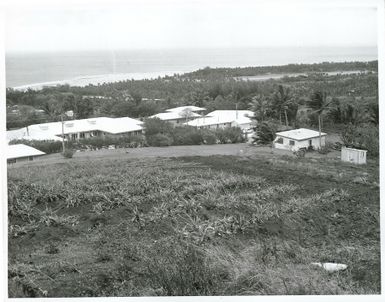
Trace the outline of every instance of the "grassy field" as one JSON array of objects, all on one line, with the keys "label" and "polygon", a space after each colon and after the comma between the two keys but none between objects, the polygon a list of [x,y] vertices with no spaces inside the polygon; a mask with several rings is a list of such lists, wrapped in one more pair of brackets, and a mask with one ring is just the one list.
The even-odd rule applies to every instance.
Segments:
[{"label": "grassy field", "polygon": [[[232,155],[186,156],[183,152],[176,157],[164,157],[130,158],[130,154],[118,156],[87,158],[83,155],[69,160],[44,160],[27,165],[9,167],[9,297],[138,296],[173,295],[275,295],[308,294],[376,294],[380,292],[379,190],[378,161],[373,160],[363,167],[341,163],[337,158],[295,158],[266,151],[256,155],[256,149],[249,149]],[[336,262],[348,264],[348,270],[330,273],[311,265],[310,262]]]}]

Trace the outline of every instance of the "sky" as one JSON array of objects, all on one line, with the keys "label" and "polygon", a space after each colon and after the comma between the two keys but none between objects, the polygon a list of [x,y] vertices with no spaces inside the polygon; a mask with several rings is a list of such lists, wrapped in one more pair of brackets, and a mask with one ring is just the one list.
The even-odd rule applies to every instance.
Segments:
[{"label": "sky", "polygon": [[356,1],[327,1],[322,3],[313,1],[249,1],[245,0],[229,1],[188,0],[184,1],[167,0],[145,1],[108,2],[97,1],[92,4],[88,2],[77,5],[70,1],[67,6],[50,4],[11,6],[7,8],[5,22],[5,51],[43,51],[136,49],[181,48],[261,47],[292,46],[296,47],[319,46],[377,46],[377,15],[376,8],[369,4],[365,5]]}]

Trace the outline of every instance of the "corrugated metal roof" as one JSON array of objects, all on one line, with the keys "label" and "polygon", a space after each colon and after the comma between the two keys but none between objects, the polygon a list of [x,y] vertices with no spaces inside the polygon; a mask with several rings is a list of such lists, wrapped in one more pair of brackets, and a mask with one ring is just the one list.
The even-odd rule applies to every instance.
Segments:
[{"label": "corrugated metal roof", "polygon": [[[118,118],[100,117],[94,118],[64,121],[64,134],[78,133],[82,132],[99,131],[105,132],[113,134],[139,131],[143,129],[141,121],[127,117]],[[7,139],[8,141],[16,139],[39,140],[60,140],[61,138],[57,136],[62,134],[62,122],[52,122],[50,123],[36,124],[28,126],[20,129],[7,131]]]},{"label": "corrugated metal roof", "polygon": [[[169,112],[159,113],[152,116],[149,117],[151,118],[158,118],[165,121],[168,120],[173,120],[186,118],[183,111],[172,111],[174,112]],[[188,115],[189,118],[194,117],[194,118],[199,117],[201,117],[202,116],[194,112],[190,112]]]},{"label": "corrugated metal roof", "polygon": [[254,113],[248,110],[238,110],[238,114],[236,110],[217,110],[207,114],[206,116],[191,121],[185,124],[192,126],[199,127],[214,125],[219,124],[231,123],[235,122],[239,125],[249,124],[253,122],[248,116],[252,117]]},{"label": "corrugated metal roof", "polygon": [[216,110],[207,114],[206,116],[218,116],[222,118],[228,117],[231,118],[252,117],[254,116],[254,112],[249,110]]},{"label": "corrugated metal roof", "polygon": [[184,110],[189,110],[194,112],[195,111],[202,111],[206,110],[206,108],[194,106],[190,105],[192,106],[184,106],[172,108],[166,110],[166,112],[180,112]]},{"label": "corrugated metal roof", "polygon": [[[277,132],[276,135],[278,136],[282,136],[290,139],[297,140],[303,140],[312,138],[317,137],[319,136],[319,132],[317,131],[312,130],[303,128],[298,128],[300,129],[288,130],[290,131]],[[328,134],[321,132],[321,136],[325,136]]]},{"label": "corrugated metal roof", "polygon": [[34,156],[44,155],[45,153],[32,147],[22,144],[17,144],[15,145],[8,145],[7,148],[7,159],[12,159],[25,157]]}]

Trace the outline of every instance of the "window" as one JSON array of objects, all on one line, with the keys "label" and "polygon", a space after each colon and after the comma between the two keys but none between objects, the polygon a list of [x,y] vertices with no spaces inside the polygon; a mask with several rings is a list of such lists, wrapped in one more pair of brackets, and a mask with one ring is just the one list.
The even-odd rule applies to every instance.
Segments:
[{"label": "window", "polygon": [[309,140],[309,146],[312,146],[312,140]]},{"label": "window", "polygon": [[290,146],[294,146],[295,145],[295,141],[291,140],[290,139],[289,144]]},{"label": "window", "polygon": [[277,139],[276,143],[281,144],[283,144],[283,138],[281,137]]},{"label": "window", "polygon": [[71,134],[71,138],[72,140],[76,140],[77,138],[77,134]]},{"label": "window", "polygon": [[85,132],[84,134],[83,132],[79,134],[80,136],[80,138],[85,138]]},{"label": "window", "polygon": [[33,161],[34,157],[33,159],[33,156],[29,156],[28,159],[29,161]]}]

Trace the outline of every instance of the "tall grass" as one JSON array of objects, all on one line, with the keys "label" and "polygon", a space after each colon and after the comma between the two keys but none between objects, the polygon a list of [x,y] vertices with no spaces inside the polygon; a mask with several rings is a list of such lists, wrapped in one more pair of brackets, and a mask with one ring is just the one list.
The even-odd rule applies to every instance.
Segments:
[{"label": "tall grass", "polygon": [[[282,158],[273,164],[252,159],[238,163],[231,157],[214,157],[209,159],[194,158],[195,163],[166,159],[151,159],[131,161],[109,160],[87,162],[74,160],[43,166],[13,167],[9,169],[9,229],[11,256],[9,270],[10,293],[12,297],[61,295],[65,296],[170,295],[236,295],[349,294],[378,293],[380,289],[379,217],[378,188],[366,182],[352,183],[349,177],[355,173],[366,173],[368,179],[373,179],[372,171],[362,167],[354,168],[327,162],[315,162],[326,170],[337,169],[346,176],[334,179],[327,174],[313,175],[313,169],[306,170],[309,164],[306,158],[303,166],[293,164]],[[348,264],[348,270],[337,274],[329,274],[308,264],[318,262],[340,262]],[[307,183],[296,183],[295,178],[301,176],[306,178]],[[372,194],[364,198],[365,191]]]}]

